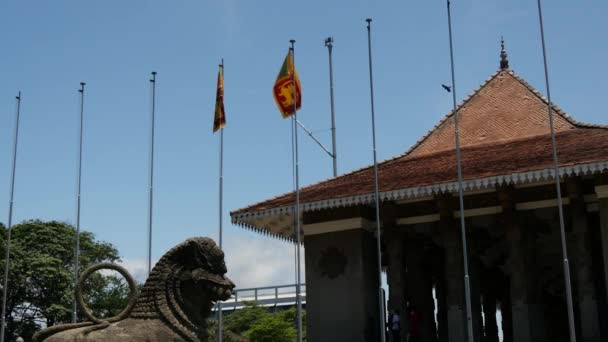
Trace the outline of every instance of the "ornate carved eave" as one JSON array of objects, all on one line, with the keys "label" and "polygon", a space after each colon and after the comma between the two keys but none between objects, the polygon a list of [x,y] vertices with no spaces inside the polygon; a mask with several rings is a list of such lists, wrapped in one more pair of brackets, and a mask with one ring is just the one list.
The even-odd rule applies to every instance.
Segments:
[{"label": "ornate carved eave", "polygon": [[[285,206],[264,210],[247,212],[231,215],[232,223],[254,231],[281,239],[293,241],[293,206]],[[497,186],[531,184],[549,181],[554,179],[553,169],[543,169],[531,171],[513,173],[483,178],[463,180],[463,189],[465,193],[480,190],[495,189]],[[458,182],[442,183],[382,192],[378,193],[382,201],[412,200],[428,198],[428,196],[444,193],[456,193],[458,189]],[[332,198],[326,200],[301,204],[301,211],[304,212],[361,205],[372,205],[374,201],[374,193],[347,197]],[[580,176],[600,173],[608,171],[608,160],[598,162],[565,166],[559,168],[559,177],[570,176]]]}]

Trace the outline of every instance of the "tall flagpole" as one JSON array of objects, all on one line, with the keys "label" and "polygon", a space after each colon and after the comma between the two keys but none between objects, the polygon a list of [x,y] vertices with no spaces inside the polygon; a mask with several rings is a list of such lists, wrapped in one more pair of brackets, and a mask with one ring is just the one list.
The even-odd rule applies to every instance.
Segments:
[{"label": "tall flagpole", "polygon": [[148,237],[147,245],[148,250],[147,259],[147,271],[149,276],[152,268],[152,235],[153,213],[153,191],[154,169],[155,124],[155,104],[156,82],[156,71],[151,72],[152,77],[150,80],[152,88],[151,124],[150,147],[149,170],[149,192],[148,215],[148,232],[147,239]]},{"label": "tall flagpole", "polygon": [[[219,175],[219,240],[219,248],[222,249],[223,245],[223,225],[222,221],[223,203],[223,134],[224,130],[222,126],[220,129],[220,152]],[[222,306],[222,302],[221,300],[217,302],[218,304],[218,342],[222,342],[223,335],[222,330],[223,317]],[[222,81],[223,83],[224,69],[224,62],[222,57],[220,67],[222,75]],[[223,84],[222,86],[222,93],[223,91]]]},{"label": "tall flagpole", "polygon": [[12,166],[10,185],[10,194],[8,220],[7,235],[5,258],[5,266],[3,284],[3,289],[2,314],[0,326],[0,341],[4,341],[6,318],[6,310],[8,287],[8,277],[9,267],[10,249],[12,226],[13,206],[15,177],[18,146],[19,120],[20,118],[21,93],[20,90],[16,98],[17,106],[16,115],[13,151]]},{"label": "tall flagpole", "polygon": [[470,290],[470,283],[468,259],[468,254],[465,219],[464,210],[461,160],[458,121],[458,115],[456,99],[456,88],[455,79],[453,45],[452,30],[450,0],[447,0],[448,21],[449,31],[450,52],[452,87],[452,93],[455,133],[455,137],[457,164],[460,215],[461,235],[463,252],[465,293],[466,313],[467,323],[468,341],[473,342],[474,340],[472,321],[472,310]]},{"label": "tall flagpole", "polygon": [[291,45],[290,49],[292,62],[292,79],[294,95],[294,113],[293,117],[294,133],[295,166],[296,203],[295,211],[296,229],[296,293],[297,315],[297,341],[302,342],[302,316],[301,291],[300,286],[301,282],[300,249],[301,240],[300,233],[300,200],[299,177],[299,166],[297,126],[297,108],[298,98],[295,74],[295,47],[294,49],[295,40],[291,39],[290,41]]},{"label": "tall flagpole", "polygon": [[[76,223],[76,231],[74,255],[74,290],[75,291],[78,283],[79,257],[80,243],[79,244],[80,230],[81,202],[81,186],[82,164],[83,136],[84,101],[84,87],[86,83],[82,82],[80,84],[81,88],[77,91],[80,93],[80,119],[79,142],[78,172],[77,175],[77,200]],[[77,322],[77,303],[76,296],[74,291],[73,305],[72,308],[72,321],[73,323]]]},{"label": "tall flagpole", "polygon": [[[295,158],[295,131],[297,128],[297,123],[294,119],[291,126],[291,138],[292,160],[292,183],[294,194],[296,191],[296,181]],[[293,257],[294,255],[294,281],[296,285],[298,282],[298,263],[297,259],[298,245],[296,242],[293,247],[294,252]],[[296,229],[298,218],[294,215],[294,236],[296,233]],[[297,304],[297,298],[296,301]]]},{"label": "tall flagpole", "polygon": [[571,284],[570,271],[568,258],[563,209],[563,204],[560,185],[560,180],[557,151],[553,119],[552,103],[551,99],[546,47],[545,43],[544,28],[541,1],[537,1],[538,7],[539,21],[541,37],[543,57],[545,77],[548,101],[547,106],[549,118],[550,131],[552,146],[552,152],[554,168],[554,176],[557,195],[560,226],[561,240],[563,257],[564,279],[565,283],[569,325],[570,341],[576,342],[576,333],[574,319],[574,315]]},{"label": "tall flagpole", "polygon": [[335,114],[334,109],[334,98],[333,75],[333,62],[332,58],[333,44],[333,37],[328,37],[325,41],[325,45],[328,49],[329,61],[329,70],[330,92],[331,120],[332,142],[332,148],[333,170],[333,176],[336,177],[337,175],[337,162],[336,139]]},{"label": "tall flagpole", "polygon": [[375,119],[374,101],[373,82],[372,57],[371,42],[371,18],[367,18],[368,45],[369,65],[370,88],[371,108],[372,129],[373,149],[374,175],[374,182],[376,218],[377,249],[378,275],[378,291],[379,309],[380,341],[385,342],[385,314],[382,287],[382,271],[381,248],[381,237],[380,214],[380,208],[377,161],[376,150]]}]

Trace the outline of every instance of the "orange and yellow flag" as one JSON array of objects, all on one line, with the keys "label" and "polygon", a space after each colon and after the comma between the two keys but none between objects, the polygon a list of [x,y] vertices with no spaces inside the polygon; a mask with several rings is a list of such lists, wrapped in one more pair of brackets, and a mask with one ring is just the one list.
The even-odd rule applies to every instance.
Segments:
[{"label": "orange and yellow flag", "polygon": [[[283,117],[286,118],[294,114],[294,102],[295,104],[296,110],[301,108],[302,96],[301,91],[302,87],[296,70],[293,61],[293,56],[291,50],[287,54],[273,87],[273,97]],[[294,77],[295,79],[295,93],[294,90]]]},{"label": "orange and yellow flag", "polygon": [[216,101],[214,118],[213,129],[213,133],[225,127],[226,123],[226,117],[224,107],[224,100],[223,69],[223,65],[220,65],[220,68],[218,72],[217,88],[216,97]]}]

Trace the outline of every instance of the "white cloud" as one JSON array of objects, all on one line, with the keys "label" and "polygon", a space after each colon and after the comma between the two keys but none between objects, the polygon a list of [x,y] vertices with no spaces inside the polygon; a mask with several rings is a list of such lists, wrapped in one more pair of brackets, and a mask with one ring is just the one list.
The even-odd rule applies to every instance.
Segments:
[{"label": "white cloud", "polygon": [[[142,283],[146,280],[147,276],[147,259],[123,259],[120,265],[127,269],[129,272],[135,279],[138,283]],[[156,260],[153,262],[156,263]]]},{"label": "white cloud", "polygon": [[[239,288],[243,288],[295,284],[295,274],[294,245],[277,240],[259,237],[246,237],[239,236],[226,239],[224,250],[226,263],[228,270],[228,276]],[[144,282],[147,276],[147,263],[145,259],[124,259],[121,263],[138,282]],[[302,282],[305,283],[304,258],[304,248],[301,248],[301,266]]]},{"label": "white cloud", "polygon": [[[236,237],[227,240],[224,249],[226,262],[228,269],[228,276],[234,281],[238,288],[244,288],[265,286],[286,285],[295,283],[295,274],[294,245],[276,240],[267,238],[247,237]],[[301,271],[302,277],[301,281],[305,283],[304,260],[304,249],[301,247]]]}]

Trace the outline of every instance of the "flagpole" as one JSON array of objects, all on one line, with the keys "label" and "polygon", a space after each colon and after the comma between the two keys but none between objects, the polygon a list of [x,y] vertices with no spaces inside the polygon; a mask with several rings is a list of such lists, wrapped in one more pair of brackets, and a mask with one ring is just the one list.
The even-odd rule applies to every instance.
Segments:
[{"label": "flagpole", "polygon": [[334,98],[333,75],[333,62],[332,58],[333,42],[333,37],[328,37],[325,41],[325,45],[328,49],[329,61],[329,70],[330,92],[331,121],[332,141],[332,148],[333,170],[333,176],[336,177],[337,175],[337,162],[336,139],[335,114],[334,109]]},{"label": "flagpole", "polygon": [[[222,126],[220,129],[220,146],[219,185],[219,248],[222,249],[223,245],[223,224],[222,220],[223,202],[223,134],[224,130]],[[223,315],[222,310],[222,304],[221,299],[218,303],[218,342],[222,342],[223,333],[222,332]],[[224,61],[222,57],[220,66],[222,75],[222,79],[224,75]],[[222,85],[222,93],[223,91],[223,83]]]},{"label": "flagpole", "polygon": [[150,80],[152,87],[152,95],[151,118],[150,152],[149,165],[149,191],[148,214],[148,243],[147,250],[148,248],[147,261],[147,273],[150,274],[152,267],[152,236],[153,214],[153,191],[154,169],[155,124],[155,104],[156,82],[156,71],[151,72],[152,77]]},{"label": "flagpole", "polygon": [[375,118],[374,102],[373,81],[372,59],[371,40],[371,18],[367,18],[368,47],[369,63],[370,88],[371,108],[372,129],[373,151],[374,173],[374,183],[376,215],[377,252],[378,272],[378,287],[379,309],[380,313],[379,317],[380,331],[380,341],[385,342],[385,322],[384,305],[382,289],[382,271],[381,248],[381,236],[380,213],[379,193],[377,160],[376,151]]},{"label": "flagpole", "polygon": [[[295,160],[295,131],[297,128],[297,124],[294,124],[295,120],[293,120],[291,127],[291,138],[292,160],[292,183],[294,194],[296,191],[296,184],[295,179],[296,181]],[[298,246],[297,242],[294,246],[294,283],[297,284],[298,282],[298,267],[297,256]],[[296,229],[298,218],[294,215],[294,237],[296,234]],[[297,304],[297,298],[296,301]]]},{"label": "flagpole", "polygon": [[17,103],[15,128],[14,139],[12,164],[12,168],[10,184],[10,194],[8,220],[7,235],[5,258],[5,266],[3,284],[3,289],[2,314],[0,326],[0,341],[4,341],[6,318],[6,306],[8,287],[8,275],[9,269],[10,247],[11,239],[14,196],[14,191],[16,167],[18,144],[19,122],[20,118],[21,90],[16,97]]},{"label": "flagpole", "polygon": [[551,97],[547,57],[545,41],[544,28],[542,12],[541,0],[537,1],[538,7],[539,21],[541,37],[545,78],[547,93],[547,107],[549,118],[550,131],[552,147],[552,152],[554,171],[554,176],[557,194],[559,218],[563,259],[564,276],[568,314],[570,342],[576,342],[576,333],[574,319],[574,315],[572,295],[570,271],[567,248],[563,209],[563,204],[560,185],[560,180],[556,142],[553,120],[553,114]]},{"label": "flagpole", "polygon": [[[77,201],[76,224],[76,231],[74,255],[75,259],[74,264],[74,292],[78,283],[79,256],[80,242],[79,244],[80,230],[81,202],[81,186],[82,164],[83,136],[84,101],[84,87],[86,83],[80,82],[81,87],[78,91],[80,94],[80,119],[79,142],[78,172],[77,177]],[[75,292],[74,293],[72,312],[72,321],[73,323],[77,322],[77,302]]]},{"label": "flagpole", "polygon": [[295,74],[295,47],[294,49],[295,40],[291,39],[290,41],[291,45],[290,49],[292,61],[292,79],[294,95],[294,113],[293,117],[294,133],[295,167],[296,201],[295,213],[296,227],[296,275],[296,292],[297,314],[297,341],[302,342],[302,317],[301,292],[300,285],[301,281],[300,250],[301,239],[300,214],[300,200],[299,177],[299,166],[297,124],[297,108],[298,98]]},{"label": "flagpole", "polygon": [[450,50],[451,69],[452,89],[453,111],[454,115],[455,137],[457,163],[458,185],[460,214],[461,236],[463,252],[464,274],[465,295],[466,313],[467,323],[468,341],[473,342],[474,340],[472,321],[472,310],[470,290],[470,282],[468,260],[468,253],[464,208],[462,178],[462,173],[458,121],[458,115],[456,99],[456,90],[454,65],[453,42],[452,34],[451,11],[450,0],[447,0],[448,21]]}]

